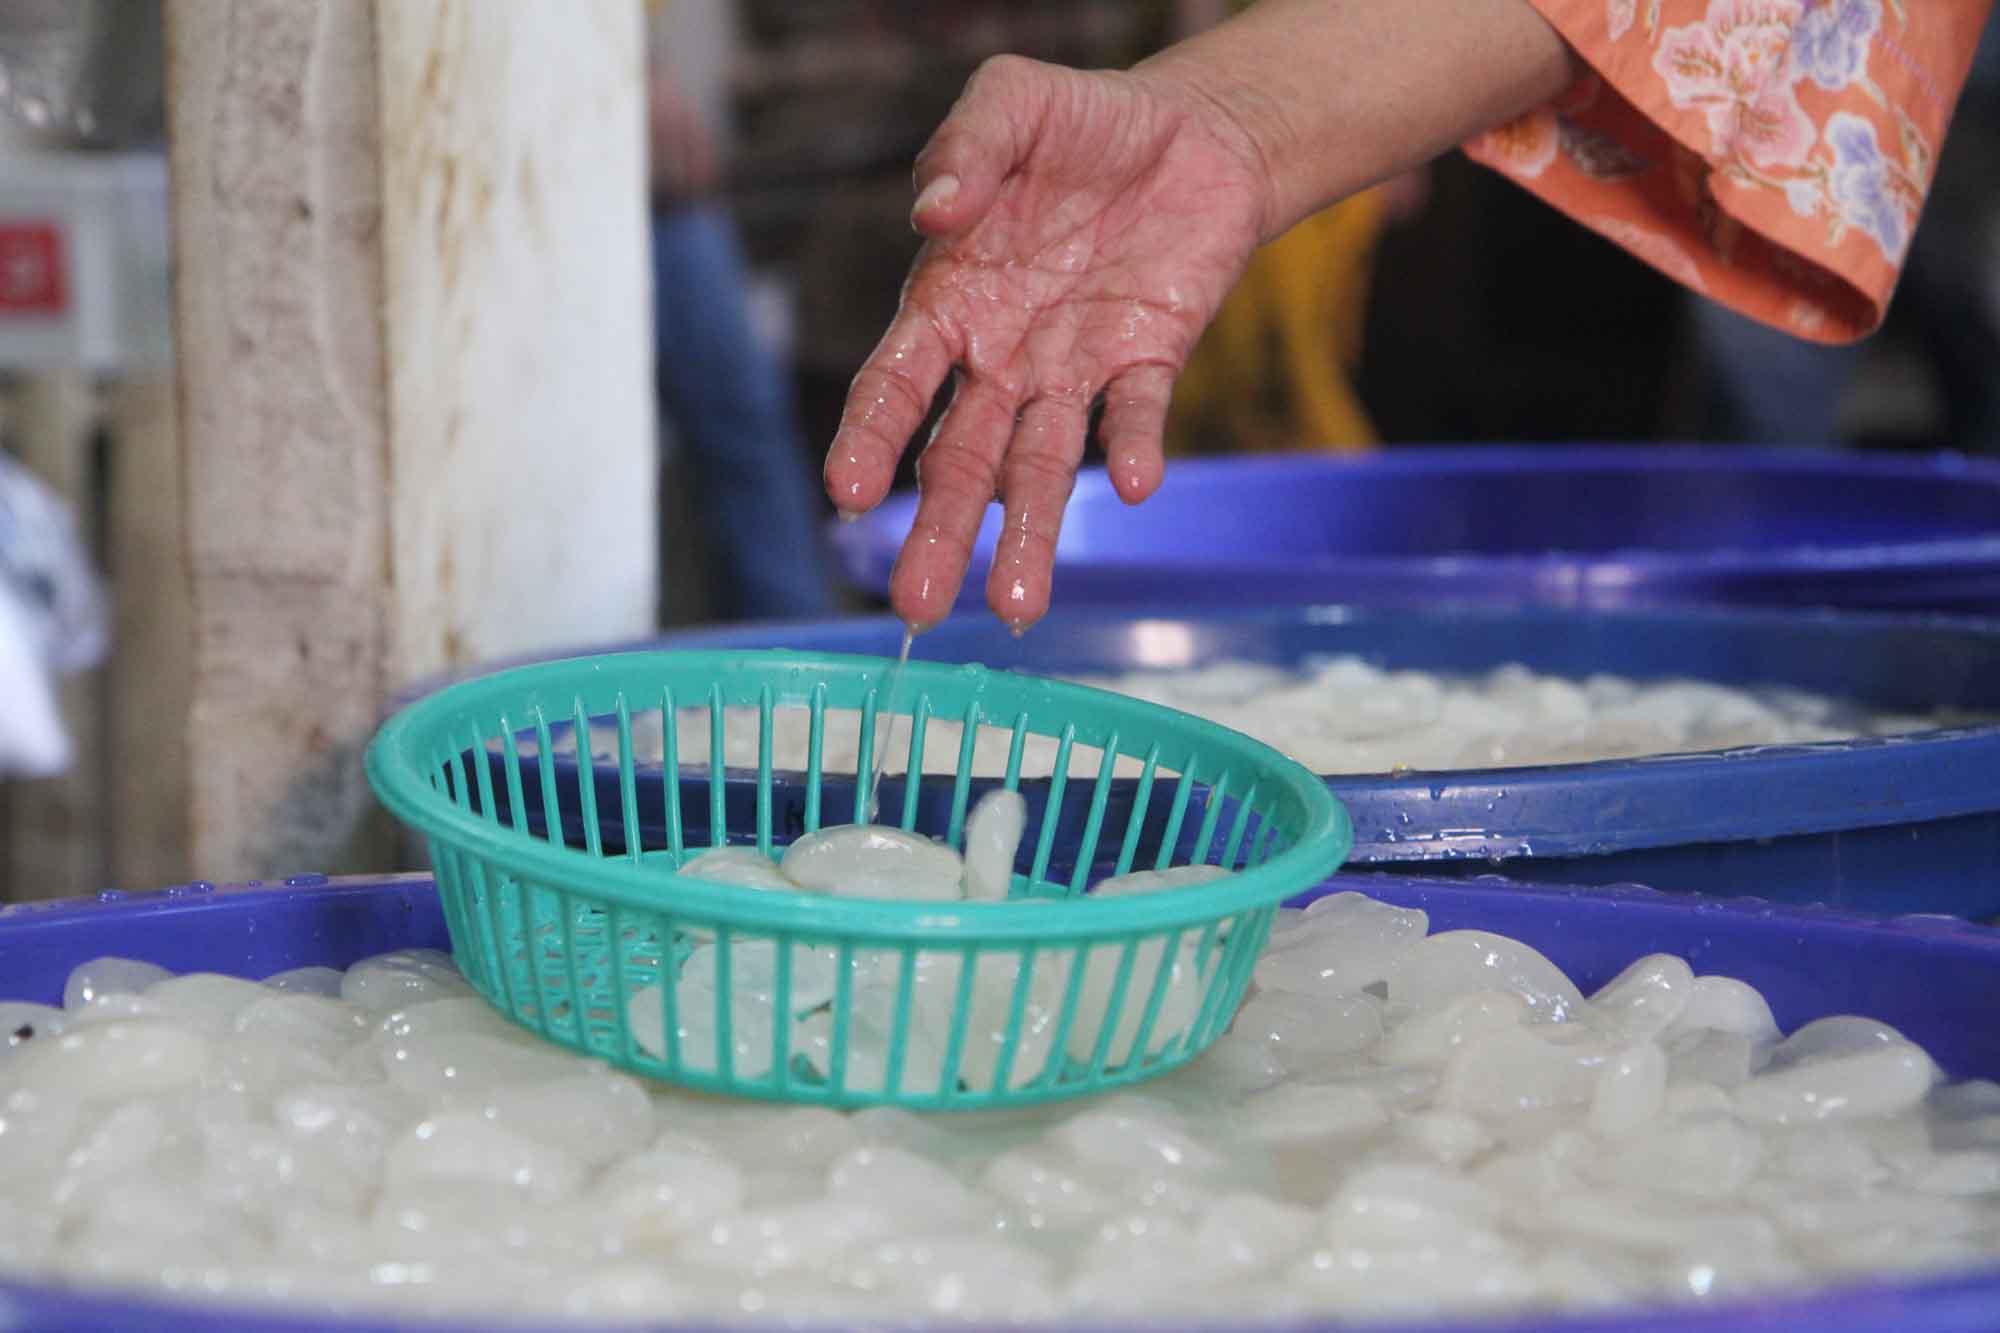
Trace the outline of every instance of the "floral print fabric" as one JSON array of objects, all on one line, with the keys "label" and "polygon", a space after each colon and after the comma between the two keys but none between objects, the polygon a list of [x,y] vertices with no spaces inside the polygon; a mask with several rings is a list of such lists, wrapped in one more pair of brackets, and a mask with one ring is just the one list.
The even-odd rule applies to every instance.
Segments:
[{"label": "floral print fabric", "polygon": [[1929,185],[1932,162],[1969,67],[1991,0],[1532,0],[1592,71],[1554,103],[1471,141],[1466,150],[1676,280],[1755,318],[1814,340],[1838,343],[1860,337],[1881,323]]}]

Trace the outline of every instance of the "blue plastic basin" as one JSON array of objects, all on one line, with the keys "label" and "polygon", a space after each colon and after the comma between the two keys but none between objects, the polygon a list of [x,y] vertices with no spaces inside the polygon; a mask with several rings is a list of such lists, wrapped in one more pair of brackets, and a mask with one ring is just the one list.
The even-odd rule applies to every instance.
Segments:
[{"label": "blue plastic basin", "polygon": [[[1480,928],[1509,934],[1541,949],[1588,990],[1608,980],[1634,958],[1653,951],[1681,954],[1700,971],[1734,975],[1762,989],[1787,1030],[1821,1015],[1856,1012],[1892,1023],[1932,1052],[1955,1077],[2000,1077],[2000,1027],[1990,1022],[1992,996],[2000,991],[2000,932],[1936,918],[1893,920],[1735,900],[1692,899],[1629,887],[1583,891],[1490,881],[1444,882],[1375,876],[1331,879],[1321,892],[1354,889],[1429,912],[1433,929]],[[70,902],[0,910],[0,998],[58,1002],[65,977],[75,964],[106,954],[136,957],[178,970],[202,969],[255,978],[300,965],[345,966],[369,954],[401,947],[449,947],[436,892],[424,878],[388,881],[340,881],[299,889],[217,889],[128,895],[113,903]],[[1342,1333],[1695,1333],[1814,1333],[1831,1328],[1956,1333],[1993,1329],[2000,1306],[2000,1263],[1947,1281],[1851,1284],[1812,1298],[1776,1299],[1652,1313],[1338,1326]],[[0,1327],[11,1333],[74,1333],[79,1330],[144,1329],[168,1333],[378,1333],[395,1327],[469,1331],[469,1325],[294,1317],[182,1305],[0,1280]]]},{"label": "blue plastic basin", "polygon": [[[1095,468],[1081,474],[1059,535],[1055,595],[1059,604],[1174,608],[1286,602],[1422,605],[1442,602],[1602,607],[1713,604],[1984,612],[2000,609],[2000,466],[1957,458],[1867,457],[1841,453],[1684,447],[1502,447],[1396,449],[1352,460],[1318,455],[1173,462],[1161,492],[1140,506],[1125,506]],[[916,507],[914,495],[899,494],[856,523],[836,525],[831,535],[848,580],[863,591],[881,596]],[[983,605],[986,570],[1001,516],[996,506],[987,515],[960,604]]]},{"label": "blue plastic basin", "polygon": [[[1642,882],[1673,891],[1758,895],[1785,902],[1823,901],[1858,910],[2000,916],[2000,724],[1894,738],[1552,767],[1329,777],[1357,828],[1350,867],[1398,868],[1432,874],[1506,873],[1522,880],[1578,884]],[[1192,619],[1140,618],[1121,612],[1062,609],[1020,641],[982,612],[957,615],[918,641],[918,656],[1056,674],[1167,668],[1231,658],[1291,665],[1314,655],[1350,652],[1387,666],[1476,673],[1509,661],[1564,675],[1686,676],[1736,685],[1789,685],[1900,712],[1947,706],[2000,714],[2000,622],[1822,612],[1698,610],[1607,613],[1551,609],[1420,612],[1326,608],[1217,611]],[[691,631],[655,643],[671,648],[782,647],[808,651],[894,653],[901,629],[887,618]],[[803,790],[780,791],[779,829],[803,819]],[[599,808],[618,809],[615,768],[597,772]],[[641,811],[660,811],[658,769],[641,780]],[[662,821],[648,813],[640,820],[647,845],[664,845]],[[751,801],[755,775],[732,781],[730,801]],[[902,790],[894,778],[884,783],[884,808],[896,809]],[[700,819],[707,797],[684,791],[684,805]],[[574,764],[563,763],[562,791],[574,794]],[[1129,801],[1129,781],[1113,791]]]}]

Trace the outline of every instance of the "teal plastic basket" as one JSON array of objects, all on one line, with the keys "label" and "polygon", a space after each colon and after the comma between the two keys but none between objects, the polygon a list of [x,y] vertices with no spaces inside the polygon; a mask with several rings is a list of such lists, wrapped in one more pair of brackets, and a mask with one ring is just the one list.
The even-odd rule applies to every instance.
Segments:
[{"label": "teal plastic basket", "polygon": [[[636,652],[551,662],[461,682],[410,706],[386,724],[367,753],[368,778],[387,809],[427,840],[459,969],[501,1012],[550,1041],[643,1075],[714,1093],[830,1105],[986,1109],[1088,1094],[1154,1077],[1200,1054],[1231,1022],[1279,904],[1333,872],[1353,842],[1347,814],[1316,776],[1269,747],[1201,719],[1092,688],[976,667],[910,662],[893,675],[886,659],[777,652]],[[676,872],[713,845],[753,846],[774,859],[790,839],[772,825],[780,784],[804,784],[804,832],[862,819],[867,782],[821,771],[827,736],[856,727],[859,773],[872,771],[877,739],[907,747],[910,773],[920,774],[926,724],[941,717],[965,723],[957,773],[903,780],[900,815],[878,820],[960,847],[975,788],[970,776],[978,734],[996,726],[1012,736],[1005,787],[1019,791],[1021,754],[1031,734],[1057,741],[1056,777],[1034,792],[1008,901],[911,902],[749,889]],[[642,840],[633,717],[657,709],[670,758],[692,710],[707,725],[709,761],[663,783],[663,845]],[[1199,884],[1097,899],[1088,891],[1104,874],[1200,863],[1229,872]],[[617,799],[606,799],[584,764],[558,762],[556,739],[593,728],[617,734]],[[809,767],[800,774],[773,770],[773,726],[791,708],[809,718]],[[758,736],[754,803],[729,798],[728,736],[749,725]],[[1119,761],[1139,767],[1133,804],[1120,829],[1105,813]],[[1082,817],[1082,839],[1070,865],[1053,865],[1057,823]],[[948,787],[950,800],[919,800],[924,785]]]}]

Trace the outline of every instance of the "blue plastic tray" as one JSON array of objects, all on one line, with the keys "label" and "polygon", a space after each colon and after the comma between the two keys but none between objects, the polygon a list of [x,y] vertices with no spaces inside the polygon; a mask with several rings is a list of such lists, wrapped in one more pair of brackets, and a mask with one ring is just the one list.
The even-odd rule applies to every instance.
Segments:
[{"label": "blue plastic tray", "polygon": [[[1735,900],[1690,899],[1627,886],[1583,892],[1494,881],[1444,882],[1375,876],[1331,879],[1321,892],[1354,889],[1429,912],[1434,930],[1475,927],[1506,933],[1538,947],[1590,990],[1642,953],[1661,951],[1684,955],[1701,971],[1736,975],[1763,990],[1786,1029],[1827,1014],[1860,1012],[1900,1027],[1957,1076],[2000,1077],[2000,1026],[1990,1022],[1992,996],[2000,991],[2000,932],[1935,918],[1893,920]],[[0,910],[0,997],[57,1002],[69,968],[104,953],[138,957],[175,969],[206,969],[254,978],[300,965],[344,966],[371,953],[402,947],[449,947],[435,890],[424,878],[328,882],[309,876],[299,889],[199,888]],[[1955,1333],[1991,1330],[2000,1318],[2000,1265],[1943,1282],[1854,1284],[1815,1298],[1747,1302],[1653,1314],[1337,1326],[1345,1333],[1724,1333],[1752,1327],[1763,1333],[1816,1333],[1829,1328]],[[172,1333],[379,1333],[395,1327],[469,1333],[469,1325],[291,1317],[175,1305],[0,1280],[0,1326],[12,1333],[72,1333],[79,1330],[144,1329]]]},{"label": "blue plastic tray", "polygon": [[[1640,881],[1675,891],[1759,894],[1782,902],[1823,901],[1859,910],[1947,912],[1982,919],[2000,915],[2000,725],[1886,739],[1542,768],[1330,777],[1329,784],[1353,816],[1357,837],[1349,867],[1394,867],[1438,874],[1506,873],[1530,881],[1582,884]],[[1681,675],[1739,685],[1791,685],[1898,711],[1947,706],[2000,713],[2000,622],[1816,612],[1732,611],[1581,612],[1552,609],[1395,612],[1324,607],[1216,612],[1197,619],[1143,619],[1114,611],[1062,610],[1018,641],[982,612],[955,616],[918,642],[919,656],[1052,673],[1094,673],[1237,659],[1292,664],[1315,654],[1354,653],[1390,666],[1470,673],[1511,661],[1570,676],[1603,670],[1642,678]],[[900,645],[899,626],[879,618],[687,632],[657,642],[676,648],[763,647],[889,654]],[[780,829],[803,818],[803,791],[792,790],[776,812]],[[600,808],[617,809],[615,769],[598,772]],[[641,786],[641,811],[661,810],[656,769]],[[574,761],[561,765],[566,810],[576,811]],[[665,844],[659,818],[641,816],[647,845]],[[731,782],[730,801],[752,800],[753,774]],[[683,790],[685,809],[706,811],[706,791]],[[884,808],[897,808],[901,786],[884,782]],[[1057,822],[1081,827],[1083,803]],[[835,783],[829,809],[844,809]]]},{"label": "blue plastic tray", "polygon": [[[1081,474],[1059,534],[1056,603],[1173,608],[1287,602],[1428,605],[1440,602],[1605,607],[1712,604],[1986,612],[2000,609],[2000,466],[1957,458],[1866,457],[1833,452],[1637,446],[1395,449],[1357,459],[1305,456],[1173,462],[1161,492],[1136,508],[1120,501],[1099,469]],[[881,596],[913,516],[916,497],[900,493],[854,524],[835,525],[831,537],[848,579],[860,590]],[[1001,512],[989,510],[960,604],[978,607]]]}]

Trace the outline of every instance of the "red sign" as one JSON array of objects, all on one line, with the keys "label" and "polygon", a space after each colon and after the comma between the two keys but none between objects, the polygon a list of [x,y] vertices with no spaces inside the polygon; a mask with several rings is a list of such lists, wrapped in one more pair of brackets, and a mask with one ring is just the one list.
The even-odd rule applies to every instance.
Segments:
[{"label": "red sign", "polygon": [[0,221],[0,315],[19,314],[53,315],[62,313],[68,304],[62,232],[55,224],[41,221]]}]

